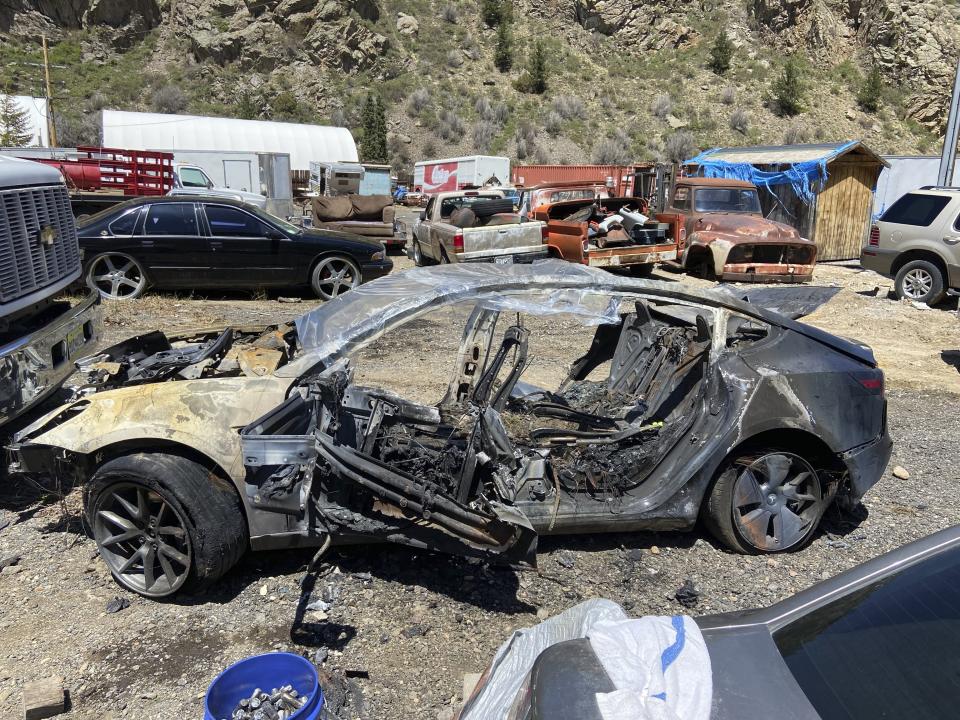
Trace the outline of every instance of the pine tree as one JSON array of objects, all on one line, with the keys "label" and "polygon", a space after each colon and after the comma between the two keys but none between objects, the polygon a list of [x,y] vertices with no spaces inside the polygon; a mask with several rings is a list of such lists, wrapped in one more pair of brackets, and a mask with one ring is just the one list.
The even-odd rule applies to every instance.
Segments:
[{"label": "pine tree", "polygon": [[794,57],[790,57],[785,64],[781,73],[775,80],[772,87],[773,95],[779,110],[780,114],[788,116],[796,115],[803,111],[803,98],[805,90],[802,78],[802,71],[798,61]]},{"label": "pine tree", "polygon": [[490,27],[494,27],[498,25],[502,22],[504,15],[503,4],[503,0],[482,0],[481,7],[481,16],[485,24]]},{"label": "pine tree", "polygon": [[718,75],[722,75],[727,72],[731,66],[732,59],[734,52],[734,47],[727,34],[725,29],[721,29],[720,33],[717,37],[714,44],[711,49],[711,55],[709,65],[710,69]]},{"label": "pine tree", "polygon": [[372,94],[367,97],[361,113],[361,128],[362,132],[361,147],[364,161],[368,162],[385,164],[387,161],[385,108],[378,97]]},{"label": "pine tree", "polygon": [[883,81],[878,67],[874,65],[865,80],[858,94],[857,99],[859,106],[865,111],[871,113],[876,113],[879,108],[883,89]]},{"label": "pine tree", "polygon": [[498,29],[494,60],[495,65],[501,73],[507,72],[512,68],[513,62],[513,58],[512,39],[508,23],[501,23]]},{"label": "pine tree", "polygon": [[546,50],[542,41],[538,40],[535,44],[530,59],[527,75],[523,83],[527,91],[536,94],[543,94],[547,88]]},{"label": "pine tree", "polygon": [[18,106],[15,97],[9,94],[4,94],[0,100],[0,147],[23,147],[29,144],[33,137],[32,123],[28,112]]}]

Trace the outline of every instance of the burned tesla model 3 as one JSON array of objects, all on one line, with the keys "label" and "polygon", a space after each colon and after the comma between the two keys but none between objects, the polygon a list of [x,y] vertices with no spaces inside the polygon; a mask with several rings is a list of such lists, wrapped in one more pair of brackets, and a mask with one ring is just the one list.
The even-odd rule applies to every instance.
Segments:
[{"label": "burned tesla model 3", "polygon": [[[549,260],[529,266],[445,266],[419,269],[375,281],[304,315],[293,324],[263,329],[235,328],[172,338],[156,332],[128,340],[80,363],[90,382],[75,401],[52,412],[18,435],[11,449],[14,470],[84,483],[85,513],[102,555],[119,583],[146,596],[166,596],[193,582],[206,583],[227,571],[245,550],[384,541],[517,563],[534,562],[536,535],[692,528],[700,518],[716,537],[735,552],[756,553],[795,550],[811,538],[829,502],[855,503],[881,476],[892,447],[886,431],[883,377],[870,350],[798,322],[768,307],[804,306],[789,287],[762,306],[721,292],[701,292]],[[456,307],[466,321],[442,399],[430,405],[356,380],[361,352],[389,332],[407,332],[420,318]],[[544,389],[524,381],[537,331],[560,321],[573,323],[583,340],[562,380]]]}]

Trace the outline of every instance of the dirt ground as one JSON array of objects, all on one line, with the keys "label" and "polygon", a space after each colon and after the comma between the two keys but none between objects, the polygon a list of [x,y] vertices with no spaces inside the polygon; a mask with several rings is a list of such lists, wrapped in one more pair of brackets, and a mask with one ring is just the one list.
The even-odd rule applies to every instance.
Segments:
[{"label": "dirt ground", "polygon": [[[29,680],[61,675],[71,694],[70,720],[169,719],[201,717],[203,691],[221,669],[247,655],[281,648],[301,653],[320,663],[326,687],[339,718],[438,718],[459,702],[462,674],[480,671],[511,632],[590,597],[609,597],[636,614],[682,613],[673,593],[689,578],[701,593],[694,615],[766,605],[894,547],[960,521],[955,498],[960,485],[956,394],[960,394],[960,322],[952,308],[923,309],[886,298],[890,282],[852,266],[820,265],[814,282],[840,286],[840,293],[808,319],[813,325],[872,345],[886,373],[895,451],[886,477],[867,495],[860,517],[827,516],[823,531],[804,551],[770,558],[737,556],[721,550],[706,534],[638,533],[540,540],[539,571],[520,573],[462,559],[392,547],[346,549],[329,554],[323,576],[301,589],[308,550],[251,554],[210,591],[169,602],[151,602],[119,590],[80,527],[78,491],[63,498],[10,480],[0,492],[0,559],[20,555],[19,563],[0,572],[0,718],[22,717],[20,688]],[[172,331],[200,326],[269,323],[291,319],[313,305],[306,296],[298,304],[238,294],[213,296],[150,295],[140,301],[105,305],[105,343],[156,328]],[[402,338],[389,335],[362,355],[360,378],[434,401],[447,382],[462,318],[453,312],[411,325]],[[564,361],[581,351],[582,332],[575,322],[564,321],[535,326],[530,382],[547,382],[560,375]],[[324,614],[305,610],[305,604],[322,597],[332,605]],[[107,603],[119,595],[131,604],[116,614],[107,613]],[[657,278],[676,283],[708,284],[660,271]],[[896,464],[909,470],[909,480],[894,479],[889,470]],[[405,257],[395,257],[398,272],[411,265]]]}]

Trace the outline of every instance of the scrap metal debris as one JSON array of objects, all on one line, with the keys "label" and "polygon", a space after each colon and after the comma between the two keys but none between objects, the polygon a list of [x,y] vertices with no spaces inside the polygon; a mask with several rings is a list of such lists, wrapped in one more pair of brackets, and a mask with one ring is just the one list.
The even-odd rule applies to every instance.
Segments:
[{"label": "scrap metal debris", "polygon": [[695,587],[691,579],[687,579],[683,584],[676,592],[674,596],[677,601],[685,608],[691,608],[697,605],[700,593]]},{"label": "scrap metal debris", "polygon": [[300,696],[293,686],[288,684],[280,688],[273,688],[269,694],[257,687],[248,698],[244,698],[239,701],[232,714],[230,720],[285,720],[294,714],[309,701],[309,696]]},{"label": "scrap metal debris", "polygon": [[106,613],[113,614],[130,607],[130,601],[126,598],[120,597],[118,596],[108,602],[106,606]]}]

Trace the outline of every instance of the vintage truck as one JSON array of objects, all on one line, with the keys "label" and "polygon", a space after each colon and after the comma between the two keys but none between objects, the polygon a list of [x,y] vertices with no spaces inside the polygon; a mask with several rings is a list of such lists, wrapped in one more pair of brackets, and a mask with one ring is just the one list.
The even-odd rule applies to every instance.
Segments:
[{"label": "vintage truck", "polygon": [[676,260],[680,224],[676,215],[651,217],[642,227],[628,233],[620,233],[619,241],[598,226],[598,222],[624,211],[647,211],[647,203],[643,198],[629,197],[610,198],[606,186],[600,183],[567,181],[569,182],[543,183],[523,190],[520,202],[521,213],[547,224],[547,243],[551,255],[573,262],[608,268],[628,267],[637,274],[649,274],[656,263]]},{"label": "vintage truck", "polygon": [[816,245],[789,226],[763,217],[757,188],[751,183],[734,179],[687,177],[677,179],[665,215],[680,216],[682,224],[678,238],[679,265],[689,272],[724,281],[753,282],[806,282],[812,279],[817,253]]},{"label": "vintage truck", "polygon": [[502,190],[467,190],[434,194],[413,227],[411,254],[416,265],[420,266],[441,263],[472,262],[491,262],[499,264],[527,263],[550,257],[546,239],[546,223],[526,219],[515,213],[512,201],[506,198]]}]

